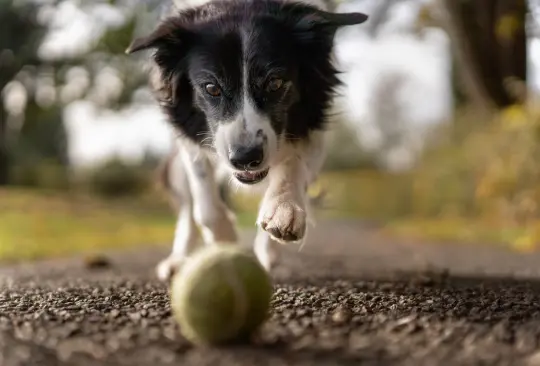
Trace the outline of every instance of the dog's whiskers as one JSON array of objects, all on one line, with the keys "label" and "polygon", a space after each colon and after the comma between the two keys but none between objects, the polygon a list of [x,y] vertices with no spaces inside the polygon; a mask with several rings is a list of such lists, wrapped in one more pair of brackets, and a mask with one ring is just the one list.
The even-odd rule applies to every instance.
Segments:
[{"label": "dog's whiskers", "polygon": [[307,241],[308,240],[303,239],[305,240],[302,240],[298,248],[298,252],[301,252],[303,249]]},{"label": "dog's whiskers", "polygon": [[289,133],[286,133],[282,135],[288,140],[291,140],[296,141],[301,140],[300,138],[295,136],[295,135]]},{"label": "dog's whiskers", "polygon": [[197,136],[206,136],[200,142],[201,146],[206,147],[213,148],[215,147],[214,142],[214,138],[212,134],[208,132],[200,132],[202,133],[198,133]]},{"label": "dog's whiskers", "polygon": [[238,193],[239,189],[239,187],[235,180],[233,176],[231,175],[229,178],[228,182],[228,186],[232,188],[233,188],[235,193]]}]

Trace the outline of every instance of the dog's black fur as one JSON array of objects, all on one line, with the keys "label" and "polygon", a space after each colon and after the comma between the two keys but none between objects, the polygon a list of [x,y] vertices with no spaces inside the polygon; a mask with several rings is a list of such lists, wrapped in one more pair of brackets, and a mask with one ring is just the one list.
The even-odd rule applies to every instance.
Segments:
[{"label": "dog's black fur", "polygon": [[[302,3],[267,0],[223,0],[180,12],[168,18],[149,36],[135,41],[127,51],[129,53],[149,48],[155,49],[153,59],[158,67],[160,76],[157,89],[159,102],[172,124],[186,137],[201,144],[219,121],[225,121],[235,113],[241,96],[243,64],[249,72],[249,87],[257,108],[262,113],[269,116],[274,130],[278,136],[283,134],[291,142],[306,138],[311,131],[323,129],[326,123],[325,114],[335,89],[339,84],[338,73],[331,61],[334,34],[338,27],[360,23],[366,20],[366,16],[358,13],[340,14],[327,13]],[[219,83],[223,90],[222,98],[215,98],[204,92],[203,85],[209,82]],[[268,77],[282,79],[286,85],[277,92],[268,92],[265,88]]]}]

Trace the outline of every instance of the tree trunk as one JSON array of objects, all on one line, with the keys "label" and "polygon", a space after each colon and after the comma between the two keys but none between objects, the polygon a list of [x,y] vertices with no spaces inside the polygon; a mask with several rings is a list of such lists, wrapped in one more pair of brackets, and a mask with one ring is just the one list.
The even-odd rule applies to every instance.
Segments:
[{"label": "tree trunk", "polygon": [[509,86],[508,82],[514,79],[525,83],[527,71],[525,19],[526,21],[527,6],[525,0],[442,0],[448,12],[449,25],[452,32],[451,36],[457,50],[461,69],[465,70],[464,74],[470,85],[469,90],[474,96],[470,99],[480,100],[486,106],[501,108],[523,101],[523,95],[516,95]]},{"label": "tree trunk", "polygon": [[7,114],[5,110],[2,102],[0,100],[0,186],[7,185],[9,182],[9,160],[7,144]]},{"label": "tree trunk", "polygon": [[467,78],[466,74],[460,67],[460,63],[456,56],[452,54],[451,71],[451,76],[452,94],[454,101],[455,106],[459,108],[467,104],[470,100],[468,93],[468,87],[465,82]]}]

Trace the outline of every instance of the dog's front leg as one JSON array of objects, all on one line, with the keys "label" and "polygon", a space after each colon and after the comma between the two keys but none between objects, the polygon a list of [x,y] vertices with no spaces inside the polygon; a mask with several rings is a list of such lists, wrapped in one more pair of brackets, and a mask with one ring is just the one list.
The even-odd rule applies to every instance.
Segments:
[{"label": "dog's front leg", "polygon": [[227,207],[225,203],[220,196],[218,183],[215,176],[215,167],[206,152],[202,151],[199,147],[188,142],[184,142],[181,147],[183,152],[182,157],[186,171],[187,178],[192,196],[193,206],[193,216],[202,233],[205,244],[236,243],[237,237],[234,215]]},{"label": "dog's front leg", "polygon": [[162,182],[168,193],[172,204],[178,214],[172,251],[168,257],[160,262],[156,269],[158,278],[164,281],[169,280],[172,275],[182,266],[187,255],[195,249],[199,241],[199,235],[193,215],[193,200],[186,172],[181,155],[182,152],[177,150],[168,159],[163,168]]},{"label": "dog's front leg", "polygon": [[254,252],[257,257],[259,261],[268,273],[272,270],[279,258],[279,245],[270,235],[270,234],[259,227],[256,234],[254,245]]},{"label": "dog's front leg", "polygon": [[296,242],[301,240],[304,236],[306,229],[306,196],[307,182],[304,162],[298,156],[294,156],[287,159],[277,166],[272,168],[269,185],[262,201],[258,219],[258,225],[264,230],[269,233],[271,237],[280,242]]},{"label": "dog's front leg", "polygon": [[214,167],[207,154],[197,146],[187,141],[177,140],[178,149],[167,166],[167,183],[173,202],[178,210],[178,216],[172,253],[157,266],[157,275],[162,280],[169,280],[174,273],[181,267],[187,257],[195,248],[198,243],[199,236],[198,227],[202,233],[205,244],[228,243],[233,243],[237,241],[237,235],[234,225],[234,216],[228,209],[220,196],[214,172]]},{"label": "dog's front leg", "polygon": [[307,189],[309,184],[315,180],[321,168],[325,154],[323,133],[312,134],[309,142],[287,149],[285,158],[278,164],[271,168],[268,187],[263,198],[258,219],[258,225],[277,241],[283,243],[300,241],[305,237],[308,214],[308,204]]}]

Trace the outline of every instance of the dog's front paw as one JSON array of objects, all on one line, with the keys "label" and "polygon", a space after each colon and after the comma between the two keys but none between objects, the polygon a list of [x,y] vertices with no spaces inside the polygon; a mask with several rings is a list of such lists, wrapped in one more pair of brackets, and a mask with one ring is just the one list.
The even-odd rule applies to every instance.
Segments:
[{"label": "dog's front paw", "polygon": [[272,238],[281,243],[294,242],[300,241],[304,236],[306,229],[306,212],[304,208],[294,200],[279,198],[273,198],[265,201],[262,206],[257,223],[264,230],[269,233]]},{"label": "dog's front paw", "polygon": [[163,260],[157,265],[156,270],[156,274],[158,278],[162,281],[168,282],[181,267],[184,262],[185,258],[184,256],[180,256],[172,254],[170,256]]}]

